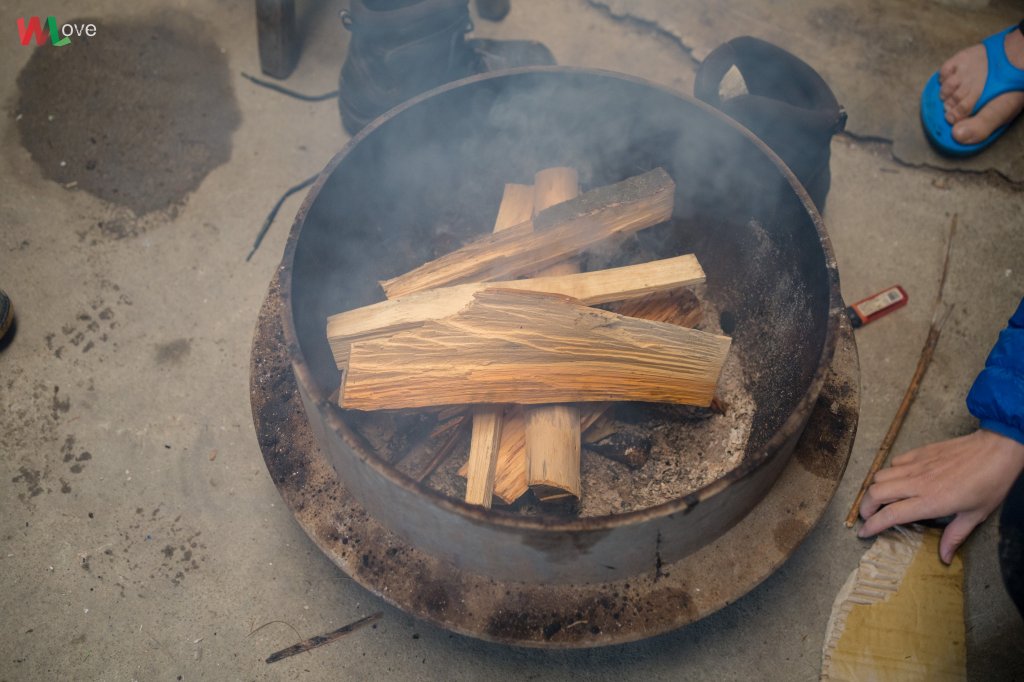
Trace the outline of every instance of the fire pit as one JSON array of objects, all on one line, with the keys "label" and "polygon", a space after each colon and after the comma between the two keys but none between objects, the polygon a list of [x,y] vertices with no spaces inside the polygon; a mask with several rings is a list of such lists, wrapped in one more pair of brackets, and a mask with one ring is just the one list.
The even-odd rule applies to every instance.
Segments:
[{"label": "fire pit", "polygon": [[[790,492],[808,499],[775,501],[773,524],[790,529],[776,542],[780,563],[817,520],[844,469],[856,423],[857,373],[851,334],[844,327],[835,264],[821,221],[803,189],[770,151],[749,133],[706,105],[635,79],[589,70],[540,67],[463,80],[417,98],[369,126],[327,166],[302,207],[288,244],[280,276],[280,300],[273,286],[253,349],[254,414],[268,466],[283,493],[317,543],[362,583],[414,613],[461,631],[502,641],[558,646],[584,646],[644,637],[695,619],[738,595],[730,586],[709,580],[710,601],[699,601],[677,582],[689,555],[706,551],[763,498],[786,467],[813,410],[819,413],[814,441],[801,443],[799,463],[818,482]],[[621,248],[623,264],[642,253],[661,258],[692,251],[707,271],[706,297],[742,360],[743,382],[756,407],[742,463],[716,480],[673,500],[627,513],[576,518],[533,516],[473,507],[420,485],[378,456],[331,397],[340,382],[323,330],[327,315],[382,299],[377,281],[400,274],[488,229],[504,183],[529,178],[539,168],[565,164],[579,169],[584,184],[598,187],[661,165],[678,182],[674,220],[647,230]],[[302,409],[289,402],[291,376],[271,342],[278,325],[270,314],[280,302],[281,331]],[[670,602],[627,619],[611,600],[647,599],[655,595]],[[471,603],[486,584],[507,586],[498,612]],[[735,582],[740,595],[772,570],[771,558]],[[554,589],[573,613],[537,614]],[[819,398],[831,364],[828,398]],[[341,493],[323,495],[340,481]],[[840,337],[842,358],[832,361]]]}]

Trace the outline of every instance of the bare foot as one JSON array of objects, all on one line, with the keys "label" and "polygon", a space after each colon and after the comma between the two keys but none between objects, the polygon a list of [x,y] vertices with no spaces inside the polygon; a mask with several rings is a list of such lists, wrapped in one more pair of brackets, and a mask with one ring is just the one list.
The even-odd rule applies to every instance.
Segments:
[{"label": "bare foot", "polygon": [[[1024,109],[1024,92],[1016,91],[1003,94],[993,99],[972,117],[971,113],[984,89],[987,73],[987,55],[983,45],[977,44],[961,51],[948,60],[940,69],[939,76],[941,85],[940,96],[945,105],[946,119],[953,126],[952,137],[961,144],[976,144],[988,138],[994,130],[1012,120]],[[1024,34],[1019,30],[1013,30],[1005,36],[1004,47],[1010,63],[1019,68],[1024,68]]]}]

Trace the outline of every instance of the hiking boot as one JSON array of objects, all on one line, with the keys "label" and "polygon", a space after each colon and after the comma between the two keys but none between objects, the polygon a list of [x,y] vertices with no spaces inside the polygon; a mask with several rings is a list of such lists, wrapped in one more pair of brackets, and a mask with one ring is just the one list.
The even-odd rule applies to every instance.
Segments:
[{"label": "hiking boot", "polygon": [[500,21],[506,17],[510,10],[510,0],[476,0],[476,7],[478,15],[483,19],[496,22]]},{"label": "hiking boot", "polygon": [[4,291],[0,289],[0,342],[4,339],[11,327],[14,319],[13,306],[10,299]]},{"label": "hiking boot", "polygon": [[374,118],[412,97],[442,84],[482,72],[525,66],[555,63],[553,56],[542,44],[531,41],[466,40],[465,34],[474,28],[469,16],[468,0],[423,0],[412,2],[383,3],[396,9],[370,9],[382,5],[364,0],[351,0],[351,10],[342,14],[343,25],[352,33],[348,54],[340,75],[339,108],[344,129],[353,136]]}]

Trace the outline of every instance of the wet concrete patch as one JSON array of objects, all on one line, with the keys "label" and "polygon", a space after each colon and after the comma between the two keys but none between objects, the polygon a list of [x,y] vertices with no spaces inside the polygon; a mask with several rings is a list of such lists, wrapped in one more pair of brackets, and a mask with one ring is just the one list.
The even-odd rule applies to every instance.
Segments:
[{"label": "wet concrete patch", "polygon": [[[72,23],[96,23],[96,37],[75,37],[66,47],[39,46],[18,76],[17,123],[21,141],[49,179],[81,189],[107,201],[130,209],[137,215],[174,207],[199,186],[207,174],[230,158],[232,133],[240,124],[240,114],[235,101],[226,58],[196,18],[184,13],[167,11],[138,20],[75,19]],[[133,230],[122,230],[111,236],[132,236]]]},{"label": "wet concrete patch", "polygon": [[191,339],[180,338],[166,343],[156,345],[155,359],[158,364],[177,364],[183,361],[189,354],[191,350]]}]

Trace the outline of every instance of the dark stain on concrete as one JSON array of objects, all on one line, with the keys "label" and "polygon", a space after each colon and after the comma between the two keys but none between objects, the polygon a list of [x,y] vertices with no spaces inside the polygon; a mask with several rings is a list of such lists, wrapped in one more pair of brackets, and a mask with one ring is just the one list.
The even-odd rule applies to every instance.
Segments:
[{"label": "dark stain on concrete", "polygon": [[61,490],[60,488],[61,493],[66,494],[71,493],[72,489],[70,485],[66,480],[61,477],[59,480],[61,484]]},{"label": "dark stain on concrete", "polygon": [[191,339],[181,338],[162,344],[157,344],[155,358],[157,364],[179,364],[189,355],[191,348]]},{"label": "dark stain on concrete", "polygon": [[[71,19],[72,23],[96,23],[96,37],[73,37],[69,45],[56,49],[48,45],[37,47],[18,77],[17,124],[21,141],[47,177],[63,185],[75,183],[75,187],[141,215],[179,205],[201,182],[210,171],[230,159],[231,135],[241,121],[233,91],[227,59],[197,18],[182,12],[169,10],[138,19],[115,20]],[[132,223],[114,222],[100,232],[111,238],[131,237],[140,230]]]},{"label": "dark stain on concrete", "polygon": [[54,420],[58,419],[60,414],[64,414],[68,412],[70,408],[70,399],[66,398],[62,400],[59,399],[59,386],[55,385],[53,391],[52,403],[51,408],[52,412],[52,416]]},{"label": "dark stain on concrete", "polygon": [[28,490],[29,497],[35,497],[43,493],[44,490],[41,484],[43,476],[41,471],[28,468],[22,465],[19,469],[19,474],[11,479],[12,482],[20,482],[24,483]]},{"label": "dark stain on concrete", "polygon": [[63,444],[61,447],[62,459],[65,463],[72,461],[75,457],[74,453],[76,440],[74,435],[67,435]]},{"label": "dark stain on concrete", "polygon": [[773,528],[773,538],[777,549],[784,555],[788,555],[792,550],[801,540],[806,533],[808,528],[808,522],[794,518],[785,518]]}]

